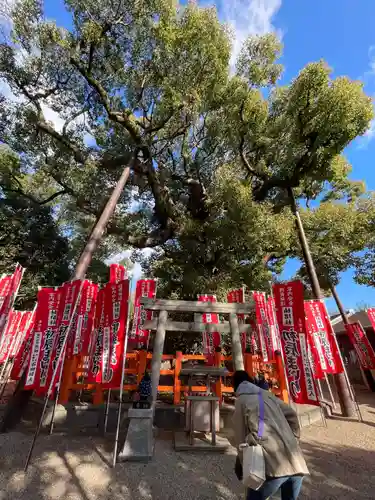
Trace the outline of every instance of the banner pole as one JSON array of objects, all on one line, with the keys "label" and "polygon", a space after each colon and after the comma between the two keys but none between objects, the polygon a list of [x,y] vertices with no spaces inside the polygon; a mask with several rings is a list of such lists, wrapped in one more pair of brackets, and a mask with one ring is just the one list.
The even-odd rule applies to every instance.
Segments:
[{"label": "banner pole", "polygon": [[[62,359],[60,367],[60,371],[56,388],[53,407],[52,411],[50,427],[49,434],[52,435],[54,426],[54,420],[60,394],[60,390],[63,371],[66,355],[66,349],[65,347],[62,355]],[[84,280],[80,280],[81,282],[80,289],[78,293],[76,301],[69,324],[68,329],[66,335],[69,336],[71,328],[74,323],[74,317],[81,297],[83,286]]]},{"label": "banner pole", "polygon": [[324,373],[324,375],[327,386],[330,396],[331,401],[332,401],[333,408],[336,409],[336,405],[332,389],[328,378],[327,373]]},{"label": "banner pole", "polygon": [[131,298],[131,293],[133,280],[129,280],[129,290],[128,305],[126,327],[126,332],[124,344],[122,369],[120,386],[119,403],[117,419],[115,439],[113,453],[113,457],[112,466],[114,467],[116,466],[119,435],[121,419],[122,401],[125,376],[126,358],[128,342],[128,337],[130,320]]},{"label": "banner pole", "polygon": [[[361,412],[358,401],[355,394],[354,389],[352,385],[348,376],[345,364],[342,355],[341,351],[339,347],[336,335],[332,328],[333,337],[336,344],[337,350],[343,367],[345,379],[349,389],[350,395],[352,399],[355,404],[358,420],[359,422],[363,422],[363,418]],[[359,364],[360,364],[360,360],[358,359]]]},{"label": "banner pole", "polygon": [[40,433],[41,428],[44,416],[47,408],[49,397],[52,392],[55,379],[59,369],[60,368],[62,373],[62,365],[60,366],[60,360],[62,361],[63,355],[65,359],[65,350],[68,337],[73,323],[74,317],[75,312],[77,307],[81,292],[83,280],[79,280],[81,281],[81,286],[71,317],[67,330],[66,330],[61,350],[55,367],[52,376],[46,395],[41,415],[39,420],[38,425],[33,437],[32,443],[29,450],[25,464],[24,471],[27,472],[28,468],[37,439]]},{"label": "banner pole", "polygon": [[105,436],[107,429],[108,420],[109,412],[110,401],[111,395],[111,389],[108,389],[107,396],[105,411],[104,426],[103,433]]},{"label": "banner pole", "polygon": [[[331,325],[331,328],[332,334],[341,363],[344,372],[344,376],[348,387],[351,399],[354,403],[358,419],[359,422],[363,422],[363,418],[361,412],[358,401],[355,394],[354,389],[349,379],[344,361],[338,342],[336,333]],[[336,290],[332,285],[331,290],[337,305],[342,318],[343,324],[349,324],[349,320],[344,309]],[[331,324],[328,314],[326,314],[326,321]],[[358,357],[357,352],[356,354],[360,367],[361,365],[360,360]]]}]

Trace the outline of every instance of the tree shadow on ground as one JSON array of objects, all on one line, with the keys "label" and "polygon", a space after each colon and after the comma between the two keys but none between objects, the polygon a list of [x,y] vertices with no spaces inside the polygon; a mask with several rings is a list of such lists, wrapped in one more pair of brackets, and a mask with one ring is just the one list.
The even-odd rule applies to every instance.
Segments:
[{"label": "tree shadow on ground", "polygon": [[176,453],[173,448],[171,437],[162,436],[156,440],[155,455],[153,461],[147,464],[135,463],[119,463],[114,470],[110,467],[113,444],[99,437],[74,437],[58,435],[49,436],[43,435],[39,437],[31,464],[27,473],[23,472],[26,455],[32,436],[15,432],[0,436],[0,477],[1,485],[0,496],[1,500],[34,500],[38,499],[49,500],[60,498],[67,500],[144,500],[152,499],[181,500],[190,498],[197,499],[237,499],[242,492],[242,487],[234,475],[234,450],[227,455]]},{"label": "tree shadow on ground", "polygon": [[[132,463],[119,463],[115,469],[111,468],[113,442],[112,438],[58,435],[49,436],[43,435],[38,440],[28,473],[23,472],[27,451],[31,441],[31,434],[13,433],[0,435],[0,500],[52,500],[56,499],[73,500],[145,500],[223,499],[228,500],[243,499],[243,488],[234,475],[234,449],[228,455],[198,453],[178,453],[173,450],[171,433],[165,432],[157,436],[154,460],[148,464]],[[373,498],[372,477],[375,461],[375,452],[351,447],[305,442],[302,445],[312,475],[305,482],[301,499],[329,500],[362,499]]]},{"label": "tree shadow on ground", "polygon": [[373,475],[375,460],[375,452],[349,446],[327,445],[322,444],[302,443],[302,447],[311,473],[310,477],[306,479],[303,492],[301,499],[320,499],[324,500],[365,499],[374,498],[373,487]]}]

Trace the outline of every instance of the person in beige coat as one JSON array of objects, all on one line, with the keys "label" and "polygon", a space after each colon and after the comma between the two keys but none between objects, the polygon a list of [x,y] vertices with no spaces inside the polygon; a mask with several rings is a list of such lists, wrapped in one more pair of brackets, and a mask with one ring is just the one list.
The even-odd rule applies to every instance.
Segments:
[{"label": "person in beige coat", "polygon": [[[299,443],[300,433],[300,427],[296,412],[289,406],[280,400],[270,392],[262,389],[251,382],[249,375],[244,371],[237,371],[234,375],[234,387],[236,395],[235,411],[233,420],[236,445],[238,452],[236,467],[237,477],[240,474],[237,469],[241,469],[242,460],[240,445],[244,443],[251,445],[261,444],[263,450],[266,473],[266,482],[257,490],[248,490],[247,500],[266,500],[280,490],[282,500],[297,500],[301,489],[304,476],[309,474]],[[258,438],[259,418],[259,390],[264,400],[264,430],[262,438]]]}]

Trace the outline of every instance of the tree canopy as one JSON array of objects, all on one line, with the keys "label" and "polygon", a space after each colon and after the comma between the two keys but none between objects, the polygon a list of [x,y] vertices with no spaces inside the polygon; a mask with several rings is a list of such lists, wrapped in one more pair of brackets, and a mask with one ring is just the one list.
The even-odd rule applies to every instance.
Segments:
[{"label": "tree canopy", "polygon": [[69,260],[69,241],[61,235],[52,215],[51,209],[47,204],[35,203],[32,197],[19,196],[18,191],[22,186],[19,176],[15,178],[15,171],[20,169],[18,159],[6,148],[0,146],[0,274],[12,273],[17,262],[28,269],[22,281],[22,289],[17,302],[17,307],[28,307],[33,303],[39,286],[54,286],[70,279]]},{"label": "tree canopy", "polygon": [[[18,0],[14,9],[12,37],[0,45],[0,77],[10,86],[13,96],[3,97],[0,121],[0,140],[17,153],[26,179],[18,189],[17,196],[51,208],[60,225],[72,241],[81,241],[102,210],[103,205],[125,166],[131,165],[131,181],[124,191],[107,233],[102,252],[133,248],[155,247],[155,254],[145,265],[149,271],[162,278],[161,293],[191,295],[201,291],[224,293],[226,287],[247,283],[252,288],[265,285],[287,256],[297,252],[286,189],[291,186],[299,199],[350,202],[363,193],[363,185],[349,180],[350,167],[341,153],[351,141],[366,131],[373,116],[372,100],[363,92],[362,85],[346,77],[332,78],[330,68],[322,61],[308,64],[290,84],[282,86],[278,84],[282,69],[278,61],[283,47],[275,36],[251,37],[245,42],[233,73],[230,66],[231,33],[220,21],[214,8],[202,8],[193,2],[183,7],[173,0],[152,0],[135,2],[131,0],[65,0],[65,6],[71,16],[71,28],[62,27],[44,17],[42,1],[37,0]],[[48,118],[57,114],[59,120],[54,123]]]}]

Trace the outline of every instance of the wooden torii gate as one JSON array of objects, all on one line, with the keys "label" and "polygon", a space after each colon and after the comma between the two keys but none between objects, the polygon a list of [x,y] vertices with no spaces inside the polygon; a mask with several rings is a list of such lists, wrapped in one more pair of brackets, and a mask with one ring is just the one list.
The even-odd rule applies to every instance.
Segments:
[{"label": "wooden torii gate", "polygon": [[[124,446],[119,455],[119,460],[148,460],[152,458],[154,441],[153,439],[152,424],[155,410],[166,332],[180,331],[191,332],[201,332],[213,329],[222,333],[230,332],[232,343],[232,353],[234,370],[244,370],[244,363],[240,335],[240,327],[237,316],[239,314],[250,315],[254,310],[254,302],[245,303],[195,302],[176,300],[151,299],[143,298],[141,302],[146,310],[156,311],[159,317],[145,323],[144,328],[156,330],[154,339],[151,369],[152,393],[152,404],[150,410],[130,409],[128,413],[130,420],[128,431]],[[214,313],[224,315],[229,315],[229,321],[212,325],[207,325],[195,322],[176,322],[169,319],[169,313]],[[250,325],[241,325],[241,330],[246,331]]]}]

